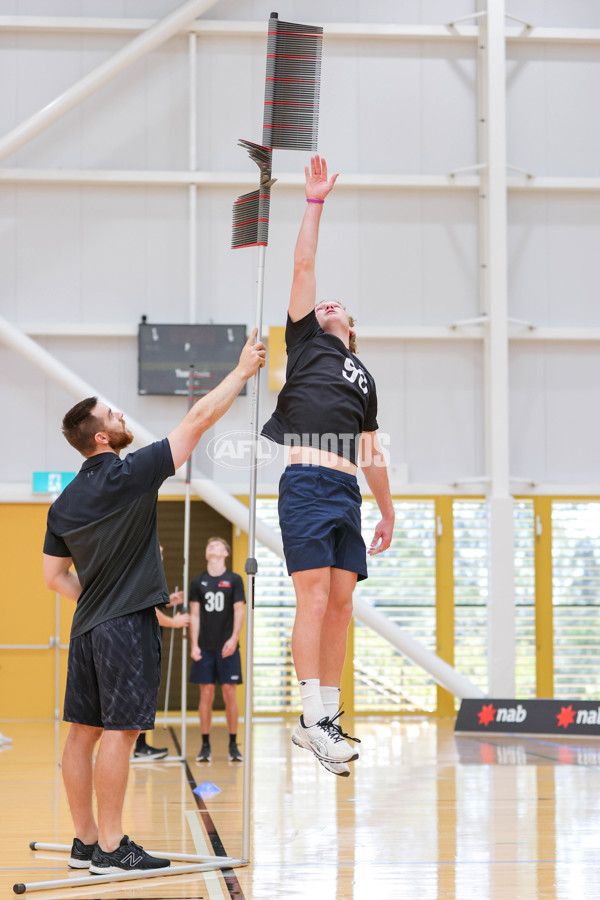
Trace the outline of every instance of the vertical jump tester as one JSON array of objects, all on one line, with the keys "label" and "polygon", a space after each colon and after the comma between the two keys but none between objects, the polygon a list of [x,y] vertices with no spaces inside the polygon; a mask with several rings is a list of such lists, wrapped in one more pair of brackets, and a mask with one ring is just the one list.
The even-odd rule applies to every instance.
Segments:
[{"label": "vertical jump tester", "polygon": [[[259,341],[262,333],[265,256],[268,238],[271,187],[276,179],[272,179],[272,152],[274,148],[304,150],[317,150],[320,84],[323,28],[280,21],[275,11],[269,18],[262,146],[240,139],[239,144],[259,167],[260,177],[258,190],[239,196],[233,207],[232,249],[258,246],[258,263],[255,325]],[[244,753],[242,855],[245,860],[250,857],[250,825],[252,754],[251,728],[253,707],[253,640],[255,585],[257,566],[255,555],[258,420],[260,369],[253,379],[251,411],[252,445],[250,471],[249,503],[248,556],[246,563],[248,609],[247,607],[244,724]]]},{"label": "vertical jump tester", "polygon": [[[269,17],[262,145],[243,140],[238,142],[260,169],[258,190],[240,196],[233,205],[232,249],[258,246],[258,264],[255,324],[259,341],[262,331],[265,256],[268,238],[271,187],[276,179],[272,178],[272,152],[274,148],[315,151],[317,147],[323,28],[281,21],[274,11]],[[253,636],[256,563],[256,538],[257,455],[260,369],[253,379],[251,406],[251,430],[253,437],[251,455],[249,497],[248,555],[245,566],[248,604],[245,674],[246,684],[244,715],[244,758],[242,845],[242,859],[174,853],[156,850],[147,851],[153,855],[165,857],[184,864],[163,869],[70,878],[51,881],[14,884],[13,891],[17,894],[39,890],[70,888],[104,882],[123,881],[232,868],[248,864],[250,860],[250,817],[252,764]],[[189,511],[186,510],[184,542],[184,586],[187,608],[187,571],[189,556]],[[70,852],[71,845],[31,841],[31,850]],[[187,639],[184,633],[182,699],[186,693]],[[182,704],[182,755],[185,762],[186,706]],[[191,456],[186,473],[186,505],[189,509],[189,486],[191,471]],[[188,385],[189,395],[193,394],[194,375],[191,371]]]}]

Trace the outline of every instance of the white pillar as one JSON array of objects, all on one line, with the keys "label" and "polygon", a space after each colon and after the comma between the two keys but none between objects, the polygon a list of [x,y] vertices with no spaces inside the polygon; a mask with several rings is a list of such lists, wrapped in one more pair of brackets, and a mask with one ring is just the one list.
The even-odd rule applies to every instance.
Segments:
[{"label": "white pillar", "polygon": [[487,497],[489,554],[488,597],[488,671],[490,696],[515,697],[515,625],[513,501],[510,491],[509,466],[509,379],[507,281],[507,214],[505,0],[487,0],[487,17],[481,19],[479,47],[479,66],[483,82],[481,118],[483,118],[480,150],[486,155],[481,161],[488,164],[481,181],[482,275],[482,298],[488,318],[484,343],[486,468],[490,479]]}]

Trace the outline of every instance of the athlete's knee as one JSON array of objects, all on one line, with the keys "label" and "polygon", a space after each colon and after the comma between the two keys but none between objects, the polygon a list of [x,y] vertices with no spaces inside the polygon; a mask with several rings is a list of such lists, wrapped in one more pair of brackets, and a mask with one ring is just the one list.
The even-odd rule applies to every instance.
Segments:
[{"label": "athlete's knee", "polygon": [[313,620],[322,620],[328,608],[328,595],[325,589],[316,589],[309,593],[297,598],[297,613]]},{"label": "athlete's knee", "polygon": [[204,684],[200,686],[200,703],[206,702],[210,702],[211,704],[214,699],[215,689],[214,684]]},{"label": "athlete's knee", "polygon": [[223,684],[222,687],[223,698],[225,703],[227,704],[235,700],[236,692],[236,684]]},{"label": "athlete's knee", "polygon": [[353,607],[352,596],[341,598],[330,597],[327,608],[327,613],[328,617],[335,618],[340,625],[348,626],[352,617],[353,611]]},{"label": "athlete's knee", "polygon": [[103,740],[109,742],[117,744],[133,744],[141,732],[139,729],[109,729],[104,731]]},{"label": "athlete's knee", "polygon": [[68,739],[72,743],[76,743],[80,745],[94,746],[101,737],[103,732],[101,727],[90,726],[77,723],[71,723]]}]

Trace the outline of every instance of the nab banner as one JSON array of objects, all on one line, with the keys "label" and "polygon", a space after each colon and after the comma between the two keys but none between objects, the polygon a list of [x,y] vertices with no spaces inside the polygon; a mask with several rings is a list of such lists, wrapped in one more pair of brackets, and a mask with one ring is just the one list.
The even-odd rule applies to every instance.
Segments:
[{"label": "nab banner", "polygon": [[486,699],[463,699],[455,724],[455,733],[468,732],[487,733],[494,732],[553,735],[579,735],[596,736],[600,735],[600,700],[581,701],[577,700],[534,699],[529,700],[484,698]]}]

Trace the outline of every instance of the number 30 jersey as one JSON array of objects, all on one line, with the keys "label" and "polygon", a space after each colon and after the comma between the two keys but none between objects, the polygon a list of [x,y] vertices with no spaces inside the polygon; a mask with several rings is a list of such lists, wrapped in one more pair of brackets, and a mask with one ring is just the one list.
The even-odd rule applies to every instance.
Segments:
[{"label": "number 30 jersey", "polygon": [[200,603],[200,625],[198,642],[201,650],[220,651],[225,643],[232,635],[234,618],[233,609],[234,603],[245,602],[244,588],[242,578],[227,568],[221,576],[210,576],[206,571],[193,579],[190,586],[190,602]]}]

